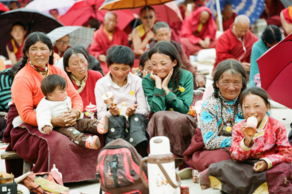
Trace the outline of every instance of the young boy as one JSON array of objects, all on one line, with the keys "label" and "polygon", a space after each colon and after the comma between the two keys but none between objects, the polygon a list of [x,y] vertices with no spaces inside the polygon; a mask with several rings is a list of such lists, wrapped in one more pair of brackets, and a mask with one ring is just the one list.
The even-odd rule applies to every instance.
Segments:
[{"label": "young boy", "polygon": [[21,60],[23,55],[22,50],[22,49],[24,45],[25,35],[26,33],[24,24],[20,23],[22,22],[17,22],[12,25],[11,32],[12,39],[6,43],[6,48],[8,56],[11,61],[13,65],[17,62]]},{"label": "young boy", "polygon": [[[67,95],[67,83],[65,79],[59,75],[55,74],[48,76],[44,78],[41,84],[41,90],[45,96],[39,103],[36,110],[37,116],[38,128],[40,132],[49,135],[53,128],[51,122],[51,118],[64,114],[68,110],[72,108],[71,99]],[[98,120],[81,119],[77,120],[75,125],[67,127],[60,128],[58,127],[54,128],[54,130],[65,135],[73,142],[81,147],[92,149],[99,149],[100,145],[99,137],[95,134],[99,134],[97,130]],[[87,137],[84,133],[91,133],[96,135]]]}]

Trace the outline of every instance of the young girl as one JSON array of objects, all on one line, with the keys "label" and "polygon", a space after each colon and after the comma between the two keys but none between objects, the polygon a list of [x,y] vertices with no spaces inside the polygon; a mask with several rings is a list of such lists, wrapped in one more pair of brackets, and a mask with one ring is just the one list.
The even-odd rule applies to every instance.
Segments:
[{"label": "young girl", "polygon": [[135,75],[137,75],[141,78],[144,78],[147,74],[151,73],[152,69],[152,65],[151,61],[148,57],[149,50],[144,52],[140,59],[139,66],[139,70],[136,71]]},{"label": "young girl", "polygon": [[[283,124],[268,115],[267,113],[270,107],[269,97],[264,89],[256,87],[251,87],[242,92],[239,102],[242,108],[245,120],[235,125],[233,129],[233,140],[230,151],[232,157],[236,162],[229,160],[216,163],[210,166],[208,174],[212,185],[214,178],[221,181],[220,189],[224,191],[222,192],[243,194],[250,193],[292,193],[292,186],[291,181],[292,169],[290,164],[292,160],[292,149],[287,137],[286,130]],[[246,125],[246,120],[253,115],[258,120],[257,130],[255,134],[250,136],[245,131]]]},{"label": "young girl", "polygon": [[164,41],[160,41],[154,45],[154,47],[149,50],[148,56],[152,63],[152,72],[143,78],[142,85],[152,113],[154,113],[149,122],[147,127],[147,131],[150,137],[159,136],[166,136],[170,139],[171,151],[178,156],[182,156],[184,151],[186,150],[190,143],[196,126],[195,118],[187,114],[192,103],[193,97],[193,76],[191,72],[180,68],[182,64],[180,56],[176,48],[171,43]]}]

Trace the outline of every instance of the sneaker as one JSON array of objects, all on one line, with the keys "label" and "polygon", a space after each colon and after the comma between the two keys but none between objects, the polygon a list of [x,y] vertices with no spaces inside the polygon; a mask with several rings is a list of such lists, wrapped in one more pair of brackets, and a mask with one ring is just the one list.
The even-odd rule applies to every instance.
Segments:
[{"label": "sneaker", "polygon": [[85,147],[91,149],[98,149],[101,145],[100,146],[100,141],[98,136],[94,135],[95,136],[91,136],[87,137],[85,144]]},{"label": "sneaker", "polygon": [[100,121],[97,126],[97,129],[98,133],[103,134],[107,133],[108,131],[109,122],[109,118],[106,116],[104,116]]},{"label": "sneaker", "polygon": [[192,176],[192,168],[185,168],[183,169],[178,172],[178,176],[179,176],[181,180],[190,179]]}]

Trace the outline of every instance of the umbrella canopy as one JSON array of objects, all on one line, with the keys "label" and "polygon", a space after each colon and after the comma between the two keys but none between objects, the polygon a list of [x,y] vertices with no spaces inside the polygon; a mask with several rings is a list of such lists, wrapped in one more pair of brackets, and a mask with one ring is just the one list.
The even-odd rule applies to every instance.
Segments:
[{"label": "umbrella canopy", "polygon": [[126,9],[130,9],[142,7],[149,6],[157,5],[166,3],[167,2],[174,1],[172,0],[105,0],[100,9],[109,10],[115,10]]},{"label": "umbrella canopy", "polygon": [[263,55],[257,60],[259,68],[261,81],[261,87],[266,90],[273,100],[290,108],[292,108],[292,78],[291,74],[292,70],[292,57],[291,53],[292,47],[292,34],[291,34],[276,45],[270,49]]},{"label": "umbrella canopy", "polygon": [[2,3],[0,3],[0,13],[6,12],[7,11],[11,11]]},{"label": "umbrella canopy", "polygon": [[93,28],[87,28],[79,26],[64,26],[55,29],[49,33],[47,34],[53,43],[55,43],[55,41],[67,35],[69,35],[70,39],[69,40],[69,46],[73,47],[74,46],[80,45],[85,47],[86,48],[91,44],[93,40],[93,36],[94,30]]},{"label": "umbrella canopy", "polygon": [[61,24],[50,15],[39,12],[35,10],[25,9],[27,8],[23,8],[15,10],[14,10],[0,14],[0,24],[1,28],[0,33],[0,54],[5,56],[8,57],[7,55],[6,48],[6,42],[12,39],[10,32],[12,27],[12,26],[15,22],[19,22],[23,23],[26,29],[27,34],[37,31],[47,33],[58,27],[62,26],[62,24]]},{"label": "umbrella canopy", "polygon": [[[98,8],[102,5],[103,1],[103,0],[90,1],[86,0],[88,1],[79,1],[74,4],[64,15],[60,17],[60,22],[64,24],[70,26],[68,25],[80,26],[82,25],[90,19],[88,18],[94,18],[100,21],[103,21],[104,17],[107,12],[108,11],[102,10],[98,10]],[[118,21],[117,26],[121,29],[123,30],[131,21],[135,19],[135,15],[131,12],[124,10],[119,10],[115,11],[118,17]]]},{"label": "umbrella canopy", "polygon": [[290,0],[280,0],[281,2],[284,6],[286,8],[292,5],[292,1]]},{"label": "umbrella canopy", "polygon": [[60,15],[62,15],[66,13],[69,9],[75,2],[75,0],[39,0],[35,0],[31,2],[25,7],[29,9],[34,9],[44,13],[49,13],[49,10],[53,9],[57,9]]},{"label": "umbrella canopy", "polygon": [[[245,15],[249,17],[251,26],[257,19],[258,19],[264,10],[265,5],[265,0],[217,0],[218,1],[219,1],[221,12],[226,4],[228,3],[232,5],[233,7],[233,9],[237,15]],[[216,17],[217,13],[217,7],[216,0],[212,0],[211,0],[207,3],[206,7],[210,8],[214,18]]]},{"label": "umbrella canopy", "polygon": [[[176,22],[182,21],[182,17],[179,9],[175,2],[169,2],[164,4],[151,6],[152,7],[154,8],[156,15],[156,19],[159,21],[163,21],[169,24]],[[140,10],[143,8],[138,8],[134,9],[128,10],[138,15],[140,14]]]}]

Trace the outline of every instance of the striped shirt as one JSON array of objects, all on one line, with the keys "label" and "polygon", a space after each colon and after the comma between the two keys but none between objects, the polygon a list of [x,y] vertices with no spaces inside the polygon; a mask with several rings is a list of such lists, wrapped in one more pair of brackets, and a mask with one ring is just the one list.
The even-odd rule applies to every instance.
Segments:
[{"label": "striped shirt", "polygon": [[3,112],[8,112],[9,110],[8,103],[12,100],[11,97],[11,88],[13,80],[13,76],[8,75],[2,73],[8,71],[11,69],[6,69],[0,72],[3,74],[1,74],[0,75],[0,111]]}]

